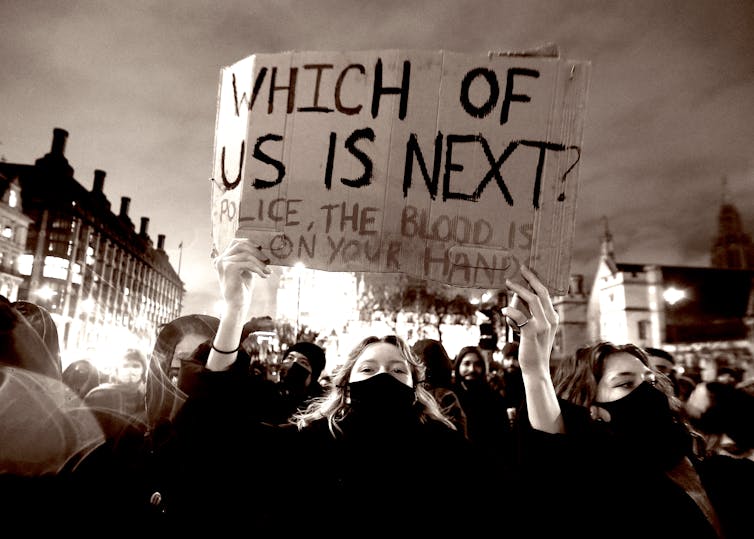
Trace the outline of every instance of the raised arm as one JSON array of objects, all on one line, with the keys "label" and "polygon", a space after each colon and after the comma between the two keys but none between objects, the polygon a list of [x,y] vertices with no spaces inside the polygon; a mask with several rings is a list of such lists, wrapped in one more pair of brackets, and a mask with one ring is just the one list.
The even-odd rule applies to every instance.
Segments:
[{"label": "raised arm", "polygon": [[248,319],[250,310],[254,275],[265,279],[271,272],[268,266],[269,261],[261,251],[260,247],[250,239],[235,237],[220,255],[215,258],[213,262],[218,275],[221,295],[225,303],[224,310],[220,317],[220,323],[209,354],[206,366],[209,370],[220,371],[228,369],[236,360],[243,327]]},{"label": "raised arm", "polygon": [[527,322],[526,314],[512,305],[505,308],[502,313],[514,320],[520,327],[520,341],[518,358],[523,377],[529,422],[534,429],[550,433],[561,433],[565,432],[561,410],[552,381],[550,370],[550,359],[555,336],[559,321],[558,315],[554,309],[549,292],[544,284],[527,267],[522,267],[521,272],[531,288],[510,281],[506,284],[527,305],[531,315]]}]

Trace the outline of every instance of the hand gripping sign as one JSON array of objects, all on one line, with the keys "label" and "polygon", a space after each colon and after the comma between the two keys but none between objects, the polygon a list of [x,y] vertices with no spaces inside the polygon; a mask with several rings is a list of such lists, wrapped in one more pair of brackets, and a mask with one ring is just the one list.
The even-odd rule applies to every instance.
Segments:
[{"label": "hand gripping sign", "polygon": [[522,263],[534,269],[554,294],[567,292],[575,216],[584,111],[590,63],[564,60],[556,53],[548,56],[503,53],[463,54],[445,51],[376,50],[337,52],[289,52],[251,55],[221,70],[216,125],[212,189],[213,252],[220,252],[234,236],[254,235],[273,265],[291,266],[300,261],[308,267],[323,270],[403,273],[455,286],[481,288],[505,288],[505,278],[516,278]]}]

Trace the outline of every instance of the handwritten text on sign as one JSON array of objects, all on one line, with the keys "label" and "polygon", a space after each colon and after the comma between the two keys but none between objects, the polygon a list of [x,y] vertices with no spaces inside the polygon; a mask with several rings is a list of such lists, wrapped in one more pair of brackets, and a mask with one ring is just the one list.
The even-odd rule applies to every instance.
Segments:
[{"label": "handwritten text on sign", "polygon": [[587,71],[583,64],[550,58],[387,50],[360,52],[302,52],[252,55],[221,71],[213,175],[213,248],[218,252],[235,236],[253,235],[276,265],[292,265],[301,260],[307,267],[335,271],[401,272],[454,285],[483,288],[504,286],[505,279],[516,276],[521,263],[535,268],[554,293],[567,288],[577,187],[583,106]]}]

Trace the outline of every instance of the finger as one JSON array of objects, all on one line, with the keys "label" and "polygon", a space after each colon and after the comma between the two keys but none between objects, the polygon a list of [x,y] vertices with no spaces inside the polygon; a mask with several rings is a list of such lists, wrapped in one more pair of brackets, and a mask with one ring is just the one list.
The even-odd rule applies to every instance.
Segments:
[{"label": "finger", "polygon": [[532,270],[525,266],[521,266],[521,272],[522,274],[529,284],[529,285],[536,293],[540,299],[540,303],[543,307],[543,311],[549,321],[552,322],[557,318],[557,314],[554,308],[549,290]]},{"label": "finger", "polygon": [[526,306],[531,314],[532,317],[537,317],[546,318],[545,314],[540,302],[539,296],[526,286],[511,281],[507,281],[506,283],[510,290],[514,291],[514,300],[518,295],[519,301],[525,302]]},{"label": "finger", "polygon": [[233,270],[238,271],[248,270],[258,274],[263,277],[268,276],[271,272],[266,260],[262,260],[258,257],[265,255],[254,253],[241,252],[233,255],[225,256],[221,260],[216,263],[220,265],[222,271],[226,273]]}]

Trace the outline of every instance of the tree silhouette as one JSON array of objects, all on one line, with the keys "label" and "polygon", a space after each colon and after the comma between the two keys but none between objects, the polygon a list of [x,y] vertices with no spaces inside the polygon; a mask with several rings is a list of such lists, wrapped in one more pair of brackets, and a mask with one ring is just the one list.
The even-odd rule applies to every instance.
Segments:
[{"label": "tree silhouette", "polygon": [[408,324],[413,324],[420,334],[424,328],[431,327],[437,332],[438,340],[442,341],[441,324],[446,323],[475,324],[476,305],[472,304],[468,297],[455,288],[406,276],[399,276],[397,282],[375,282],[368,285],[359,299],[360,320],[365,321],[380,320],[388,324],[394,332],[398,329],[398,324],[401,319]]}]

